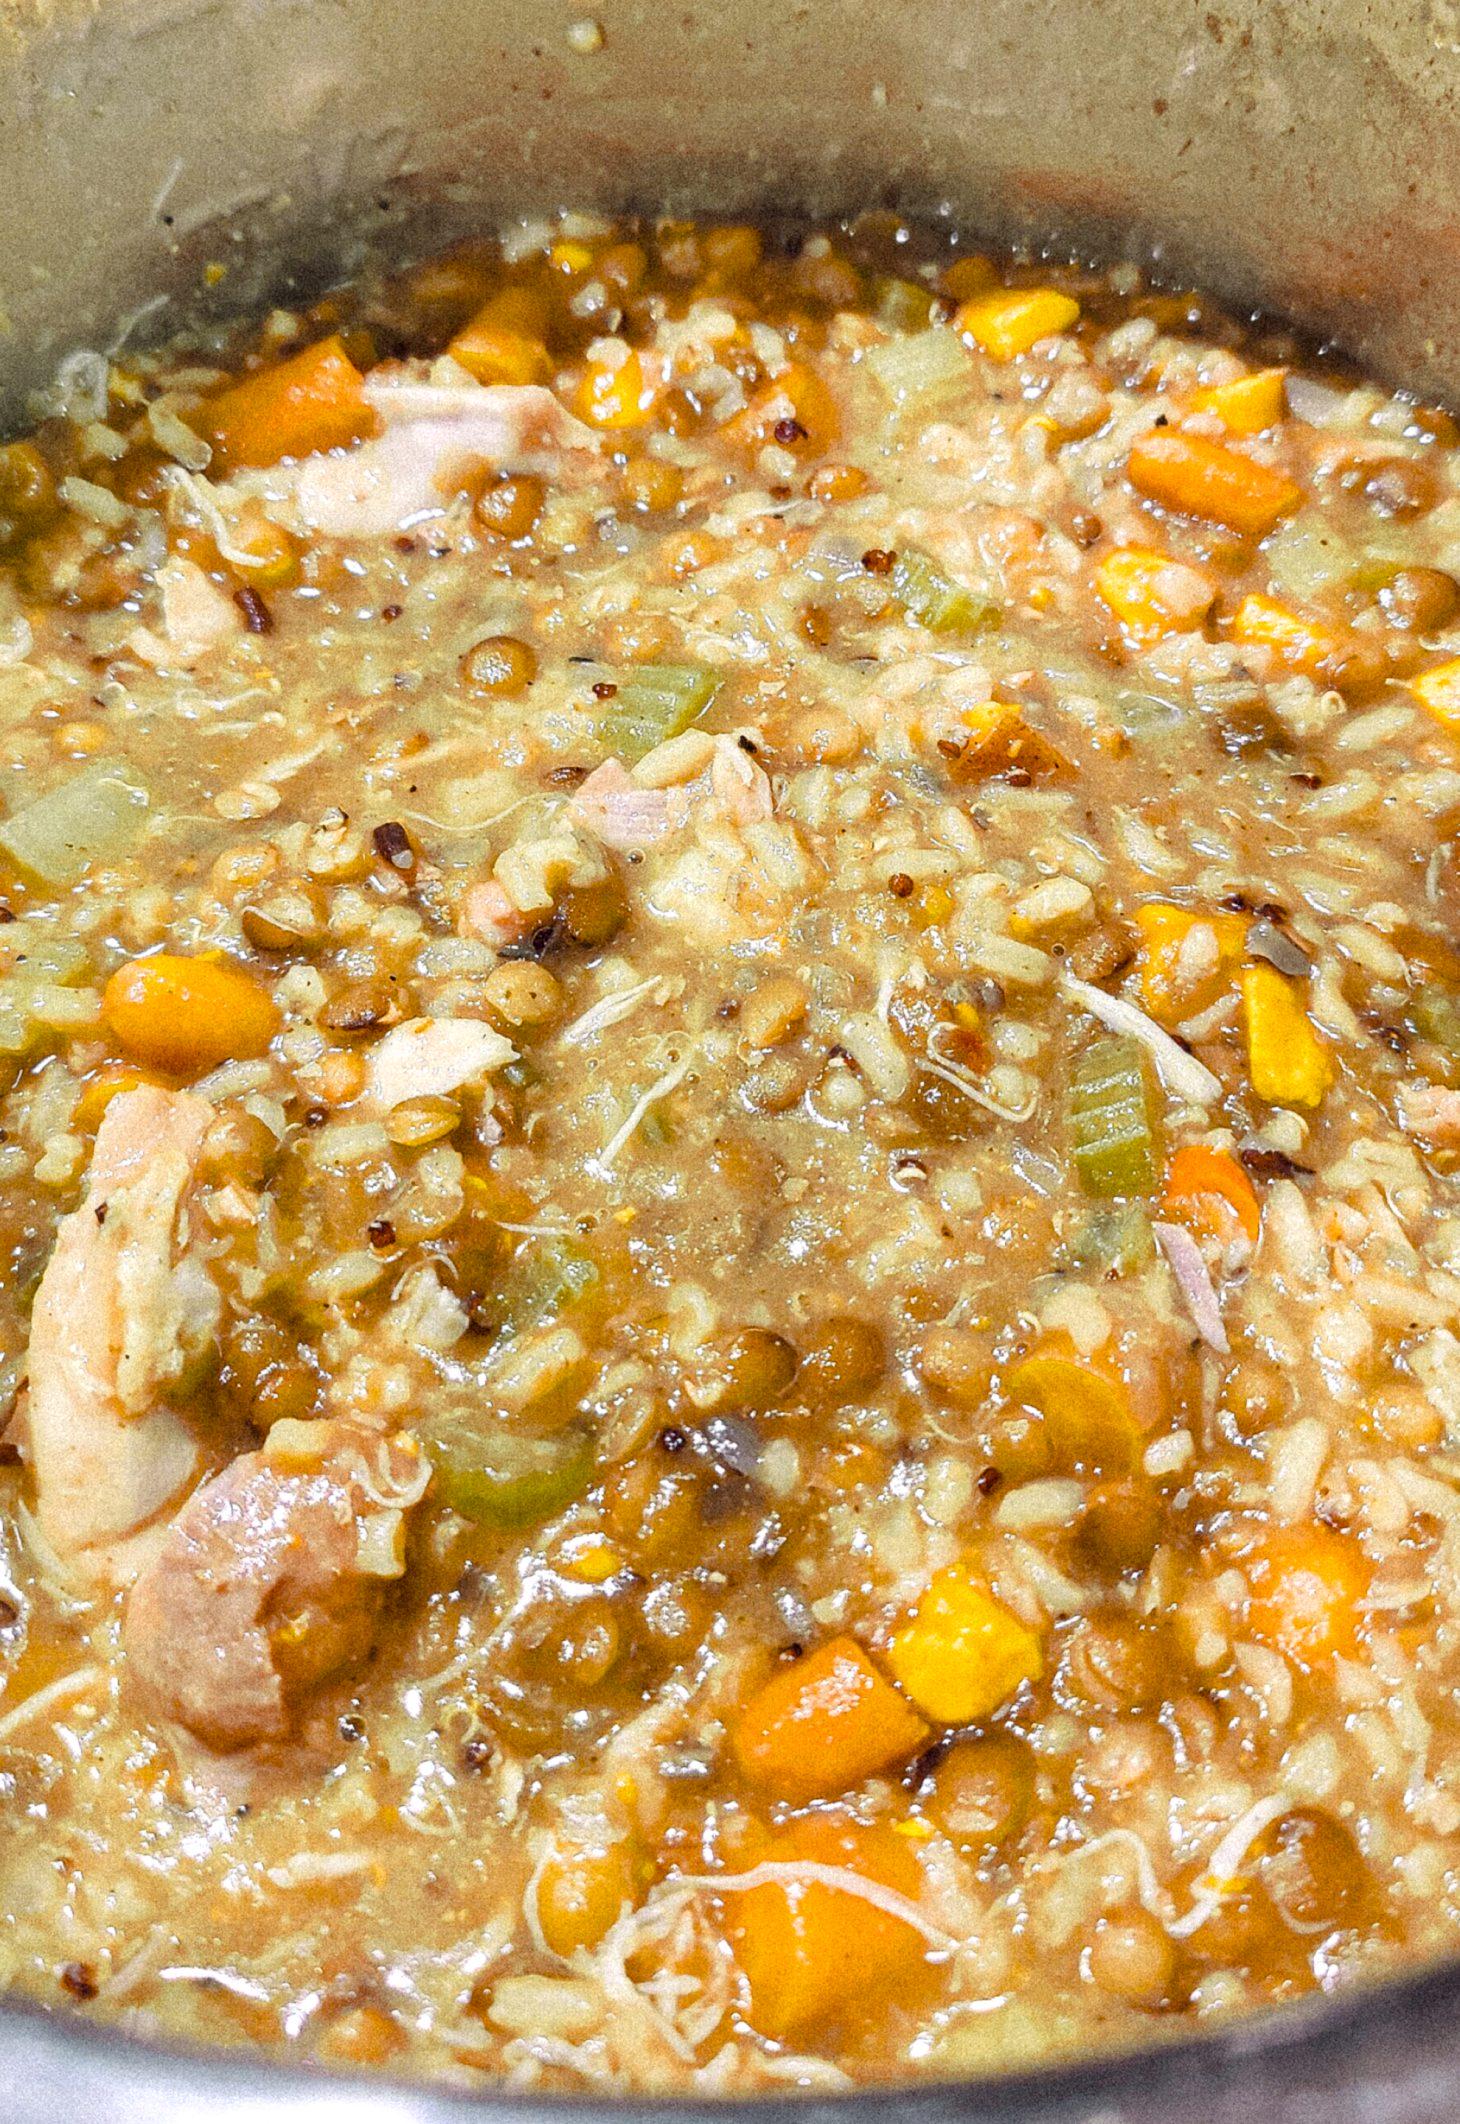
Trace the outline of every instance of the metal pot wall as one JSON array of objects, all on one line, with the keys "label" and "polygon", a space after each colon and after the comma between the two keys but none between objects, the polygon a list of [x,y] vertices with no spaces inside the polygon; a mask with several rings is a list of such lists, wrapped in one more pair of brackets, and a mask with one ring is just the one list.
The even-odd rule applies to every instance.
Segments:
[{"label": "metal pot wall", "polygon": [[[683,209],[829,209],[885,202],[1109,255],[1128,254],[1336,337],[1362,362],[1423,392],[1460,400],[1460,0],[776,0],[221,0],[13,0],[0,20],[0,417],[13,418],[67,350],[162,334],[194,306],[235,309],[327,279],[373,241],[417,246],[481,218],[557,203]],[[1151,2052],[997,2083],[927,2087],[842,2101],[753,2105],[757,2124],[791,2113],[814,2124],[919,2117],[935,2124],[1292,2124],[1452,2124],[1460,2115],[1460,1968]],[[442,2124],[469,2108],[505,2117],[613,2119],[614,2106],[457,2096],[326,2078],[241,2056],[185,2057],[18,2005],[0,2009],[0,2113],[12,2124],[295,2124]],[[634,2113],[689,2122],[692,2104],[639,2104]]]}]

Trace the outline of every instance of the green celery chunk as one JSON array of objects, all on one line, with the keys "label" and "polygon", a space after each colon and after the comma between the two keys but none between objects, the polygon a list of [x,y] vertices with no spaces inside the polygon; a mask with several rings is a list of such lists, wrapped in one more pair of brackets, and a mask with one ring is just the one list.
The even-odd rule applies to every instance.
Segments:
[{"label": "green celery chunk", "polygon": [[504,1276],[499,1304],[506,1327],[518,1333],[560,1314],[595,1290],[601,1278],[597,1264],[587,1251],[570,1240],[554,1238],[540,1242],[515,1258]]},{"label": "green celery chunk", "polygon": [[1410,1023],[1420,1038],[1432,1044],[1441,1054],[1440,1070],[1446,1082],[1453,1084],[1460,1079],[1460,992],[1441,981],[1425,983],[1414,997],[1409,1010]]},{"label": "green celery chunk", "polygon": [[426,1443],[440,1497],[452,1508],[479,1526],[507,1530],[540,1525],[560,1512],[587,1488],[596,1462],[593,1440],[576,1426],[549,1436],[521,1436],[496,1423],[477,1431],[462,1417],[428,1429]]},{"label": "green celery chunk", "polygon": [[1119,1276],[1131,1274],[1154,1257],[1154,1239],[1146,1209],[1135,1203],[1103,1204],[1084,1214],[1072,1233],[1068,1247],[1069,1264],[1075,1268],[1093,1269]]},{"label": "green celery chunk", "polygon": [[1360,546],[1342,534],[1317,509],[1304,509],[1284,524],[1268,539],[1265,551],[1273,587],[1280,596],[1301,602],[1352,589],[1371,593],[1387,585],[1398,567],[1415,564],[1420,557],[1406,536],[1375,527]]},{"label": "green celery chunk", "polygon": [[1415,1029],[1420,1036],[1460,1057],[1460,992],[1439,981],[1424,984],[1415,997],[1411,1009],[1411,1016]]},{"label": "green celery chunk", "polygon": [[877,316],[888,329],[911,332],[926,329],[932,321],[934,297],[927,287],[911,280],[895,276],[877,278],[872,287]]},{"label": "green celery chunk", "polygon": [[967,589],[950,579],[928,556],[915,549],[905,549],[898,557],[891,574],[891,589],[912,620],[936,634],[969,635],[995,625],[1000,616],[1000,606],[984,594]]},{"label": "green celery chunk", "polygon": [[650,663],[610,675],[617,692],[603,704],[598,720],[601,735],[621,759],[632,763],[693,725],[711,705],[722,683],[720,674],[707,666]]},{"label": "green celery chunk", "polygon": [[96,762],[16,811],[0,825],[0,852],[31,880],[58,890],[76,884],[93,865],[117,859],[132,847],[147,820],[151,799],[146,785],[133,770],[116,762]]},{"label": "green celery chunk", "polygon": [[913,331],[890,339],[868,350],[864,365],[884,393],[899,408],[909,401],[921,401],[968,380],[973,372],[972,358],[954,330],[941,328]]},{"label": "green celery chunk", "polygon": [[1075,1062],[1070,1083],[1068,1110],[1073,1160],[1086,1192],[1097,1197],[1148,1195],[1156,1185],[1158,1170],[1150,1092],[1140,1043],[1125,1035],[1114,1035],[1098,1039]]}]

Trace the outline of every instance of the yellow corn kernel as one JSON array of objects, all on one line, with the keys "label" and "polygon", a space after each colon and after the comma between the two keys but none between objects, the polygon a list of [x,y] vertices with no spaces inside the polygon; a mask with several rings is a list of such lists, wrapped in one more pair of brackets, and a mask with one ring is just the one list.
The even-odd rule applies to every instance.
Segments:
[{"label": "yellow corn kernel", "polygon": [[545,383],[553,373],[551,361],[543,341],[505,319],[499,305],[489,303],[470,320],[450,343],[446,352],[483,385],[527,385]]},{"label": "yellow corn kernel", "polygon": [[1460,659],[1453,659],[1430,669],[1411,682],[1411,690],[1427,710],[1446,728],[1460,732]]},{"label": "yellow corn kernel", "polygon": [[622,429],[640,424],[646,419],[652,404],[653,394],[647,385],[638,355],[632,351],[617,369],[591,363],[576,393],[575,410],[587,424],[602,429]]},{"label": "yellow corn kernel", "polygon": [[1232,635],[1242,642],[1271,649],[1289,668],[1306,676],[1317,675],[1327,660],[1336,653],[1339,645],[1330,631],[1318,622],[1301,615],[1264,593],[1251,593],[1243,599],[1232,621]]},{"label": "yellow corn kernel", "polygon": [[1286,370],[1280,367],[1255,371],[1226,384],[1204,388],[1193,395],[1193,410],[1214,414],[1230,434],[1242,437],[1253,436],[1276,424],[1284,416]]},{"label": "yellow corn kernel", "polygon": [[1098,595],[1123,626],[1140,636],[1155,637],[1200,626],[1216,598],[1217,584],[1206,572],[1177,561],[1153,548],[1130,545],[1107,554],[1097,567],[1095,581]]},{"label": "yellow corn kernel", "polygon": [[1242,974],[1241,989],[1250,1078],[1256,1095],[1267,1103],[1316,1109],[1334,1080],[1335,1067],[1330,1053],[1313,1028],[1297,985],[1268,964],[1249,966]]},{"label": "yellow corn kernel", "polygon": [[563,1574],[586,1584],[601,1584],[612,1578],[622,1567],[623,1559],[610,1543],[597,1535],[588,1535],[569,1545],[559,1566]]},{"label": "yellow corn kernel", "polygon": [[925,930],[942,926],[953,912],[955,904],[952,894],[942,884],[930,883],[923,888],[914,902],[913,918],[918,928]]},{"label": "yellow corn kernel", "polygon": [[887,1661],[901,1688],[929,1718],[956,1727],[986,1717],[1014,1696],[1025,1682],[1037,1679],[1044,1669],[1040,1638],[1004,1607],[966,1565],[956,1564],[937,1573],[922,1596],[909,1623],[893,1637]]},{"label": "yellow corn kernel", "polygon": [[998,361],[1007,361],[1027,352],[1041,340],[1068,330],[1080,316],[1079,302],[1064,293],[1048,288],[1000,289],[962,303],[955,315],[955,328],[983,352]]},{"label": "yellow corn kernel", "polygon": [[593,264],[593,251],[581,241],[561,240],[551,246],[548,256],[549,265],[554,270],[569,275],[587,272]]},{"label": "yellow corn kernel", "polygon": [[[1136,908],[1135,919],[1142,939],[1138,970],[1144,1008],[1161,1023],[1170,1026],[1211,1006],[1224,991],[1242,955],[1247,931],[1247,918],[1237,913],[1202,913],[1169,903],[1151,902]],[[1190,941],[1198,927],[1209,931],[1211,940]]]}]

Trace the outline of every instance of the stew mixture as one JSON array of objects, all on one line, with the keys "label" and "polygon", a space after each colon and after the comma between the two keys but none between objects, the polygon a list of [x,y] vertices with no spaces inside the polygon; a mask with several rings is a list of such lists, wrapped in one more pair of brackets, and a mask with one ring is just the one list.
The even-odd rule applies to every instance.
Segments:
[{"label": "stew mixture", "polygon": [[1176,2031],[1455,1948],[1460,1906],[1460,437],[1449,418],[1140,278],[991,258],[877,218],[812,234],[561,217],[154,356],[75,354],[0,463],[0,1376],[4,1394],[0,1982],[134,2029],[462,2080],[746,2091],[978,2070]]}]

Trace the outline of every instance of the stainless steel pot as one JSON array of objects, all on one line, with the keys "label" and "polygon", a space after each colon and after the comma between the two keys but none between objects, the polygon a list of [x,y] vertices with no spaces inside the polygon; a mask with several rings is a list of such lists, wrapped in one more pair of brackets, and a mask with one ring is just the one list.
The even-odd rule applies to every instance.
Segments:
[{"label": "stainless steel pot", "polygon": [[[14,416],[69,349],[159,335],[190,308],[237,309],[327,279],[372,240],[418,245],[485,217],[547,204],[825,210],[885,201],[985,229],[1137,258],[1335,337],[1364,363],[1423,392],[1460,400],[1460,0],[797,0],[11,0],[0,13],[0,416]],[[1453,2124],[1460,2116],[1460,1966],[1252,2022],[1177,2047],[991,2083],[922,2087],[847,2100],[753,2104],[756,2124],[917,2118],[939,2124]],[[237,2054],[185,2057],[18,2005],[0,2009],[0,2118],[18,2124],[444,2124],[467,2107],[554,2124],[587,2115],[610,2124],[617,2106],[446,2095],[291,2070]],[[695,2105],[637,2103],[635,2113],[691,2124]]]}]

